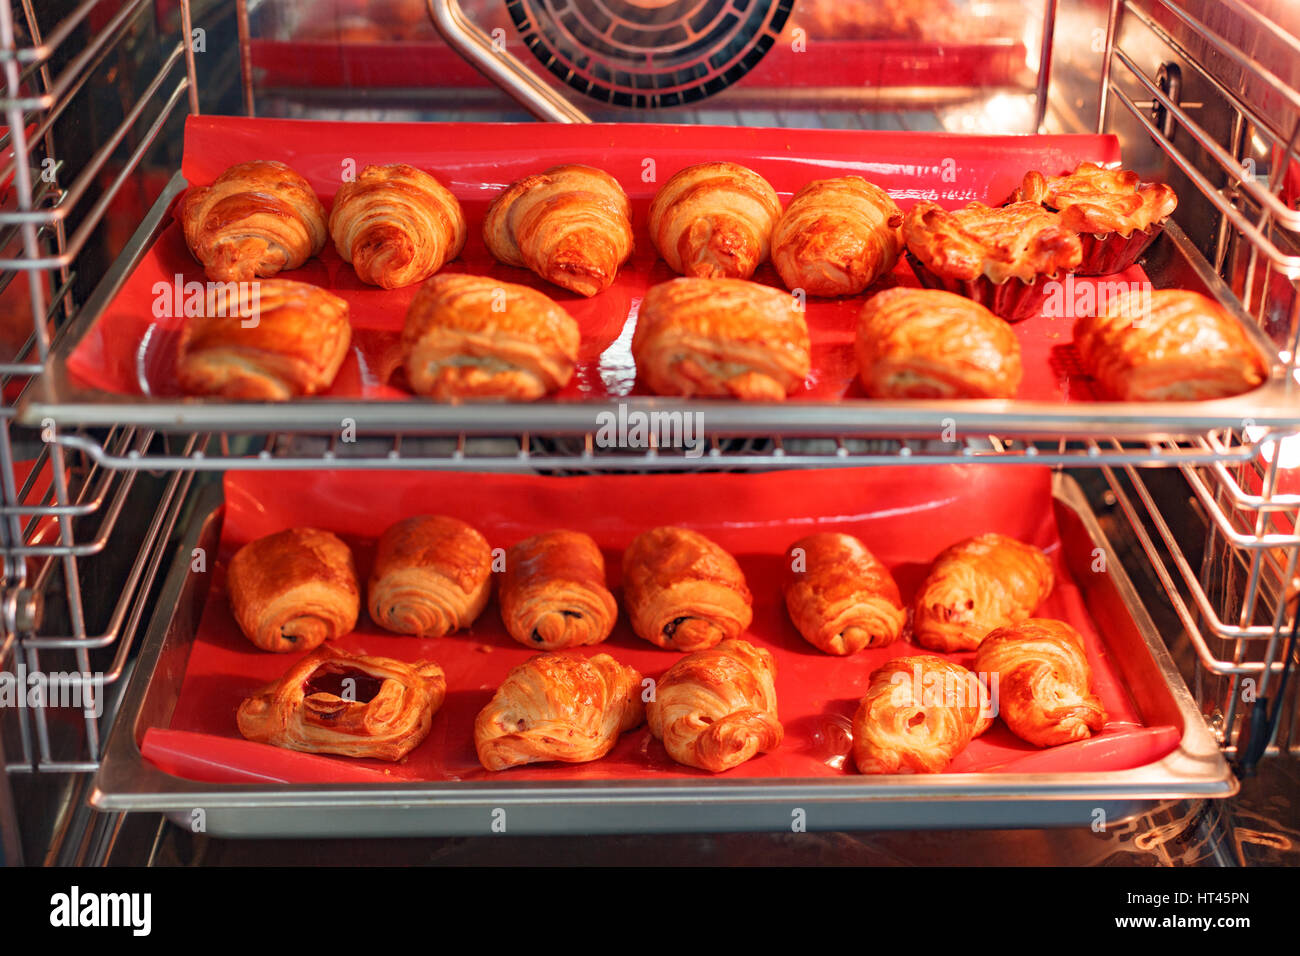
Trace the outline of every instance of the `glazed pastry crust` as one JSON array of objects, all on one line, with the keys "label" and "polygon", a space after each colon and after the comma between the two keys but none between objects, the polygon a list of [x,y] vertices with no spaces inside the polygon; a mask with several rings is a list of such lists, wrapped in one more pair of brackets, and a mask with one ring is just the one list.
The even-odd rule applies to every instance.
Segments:
[{"label": "glazed pastry crust", "polygon": [[1037,171],[1027,173],[1020,188],[1012,196],[1012,202],[1034,202],[1061,213],[1061,225],[1078,233],[1100,235],[1115,233],[1127,237],[1135,230],[1144,231],[1167,220],[1177,207],[1177,196],[1171,188],[1163,184],[1141,182],[1137,173],[1126,170],[1109,170],[1084,161],[1071,174],[1048,177]]},{"label": "glazed pastry crust", "polygon": [[370,617],[380,626],[393,632],[425,638],[440,637],[471,625],[482,612],[491,594],[491,548],[481,533],[463,521],[447,516],[417,516],[400,521],[386,529],[379,539],[368,589]]},{"label": "glazed pastry crust", "polygon": [[594,540],[580,532],[558,530],[544,533],[517,543],[507,553],[499,593],[502,620],[511,636],[518,642],[530,648],[552,650],[600,643],[608,637],[617,618],[617,603],[606,585],[604,560]]},{"label": "glazed pastry crust", "polygon": [[1015,277],[1029,284],[1041,276],[1069,272],[1081,263],[1084,250],[1077,234],[1063,224],[1060,215],[1032,202],[1020,202],[997,208],[975,202],[951,212],[933,202],[923,201],[914,206],[904,219],[902,231],[908,251],[933,272],[944,278],[970,280],[984,276],[998,284]]},{"label": "glazed pastry crust", "polygon": [[866,647],[879,647],[894,643],[901,634],[906,616],[895,581],[887,568],[856,538],[848,534],[825,532],[807,536],[795,542],[789,550],[791,555],[802,555],[802,570],[795,570],[793,556],[784,589],[785,602],[792,622],[807,641],[826,653],[841,656],[854,654]]}]

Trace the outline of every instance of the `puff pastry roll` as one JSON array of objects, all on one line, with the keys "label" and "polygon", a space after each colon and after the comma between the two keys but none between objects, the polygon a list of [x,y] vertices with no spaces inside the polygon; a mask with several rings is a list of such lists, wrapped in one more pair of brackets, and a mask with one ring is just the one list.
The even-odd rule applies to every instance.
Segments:
[{"label": "puff pastry roll", "polygon": [[228,289],[219,284],[208,291],[203,314],[190,318],[182,330],[178,347],[177,378],[182,389],[190,395],[216,395],[231,399],[278,401],[316,394],[331,387],[346,356],[352,339],[348,303],[341,297],[306,283],[271,278]]},{"label": "puff pastry roll", "polygon": [[1077,319],[1073,332],[1074,342],[1085,371],[1095,380],[1105,398],[1129,401],[1175,401],[1208,399],[1238,395],[1265,382],[1268,372],[1264,359],[1237,322],[1218,303],[1195,292],[1179,290],[1132,290],[1110,299],[1098,315]]},{"label": "puff pastry roll", "polygon": [[805,320],[793,296],[775,289],[739,279],[678,278],[652,287],[643,299],[631,345],[639,380],[657,394],[689,396],[727,396],[747,400],[781,401],[800,387],[811,370],[810,338]]},{"label": "puff pastry roll", "polygon": [[782,742],[784,731],[778,717],[774,680],[777,668],[772,653],[742,640],[726,640],[717,646],[692,653],[679,660],[657,682],[653,699],[645,707],[650,732],[663,742],[668,754],[678,763],[717,773],[733,768],[759,754],[775,750]]},{"label": "puff pastry roll", "polygon": [[463,211],[455,196],[433,176],[411,165],[393,164],[381,166],[366,166],[356,180],[342,184],[336,196],[328,220],[330,235],[342,259],[352,264],[360,281],[390,290],[422,281],[462,252],[468,231]]},{"label": "puff pastry roll", "polygon": [[282,271],[295,269],[322,250],[328,233],[325,209],[307,181],[287,165],[273,161],[252,161],[228,168],[208,187],[190,188],[176,209],[190,251],[204,267],[208,279],[219,281],[247,281],[259,277],[271,277]]},{"label": "puff pastry roll", "polygon": [[854,654],[866,647],[885,646],[899,639],[906,616],[895,581],[887,568],[854,536],[841,533],[824,532],[807,536],[795,542],[789,550],[791,567],[784,586],[785,603],[792,622],[807,641],[826,653],[839,656]]},{"label": "puff pastry roll", "polygon": [[941,773],[956,755],[990,726],[994,717],[987,690],[972,671],[945,659],[927,655],[894,658],[871,674],[867,691],[852,721],[854,761],[861,774]]},{"label": "puff pastry roll", "polygon": [[1050,560],[1040,549],[1001,534],[987,533],[957,543],[939,553],[918,593],[912,630],[918,643],[942,653],[974,650],[993,629],[1027,619],[1049,595],[1055,582]]},{"label": "puff pastry roll", "polygon": [[708,162],[683,169],[670,178],[656,194],[649,209],[649,229],[655,246],[671,268],[681,275],[706,278],[748,278],[768,256],[772,231],[782,211],[779,197],[770,184],[753,170],[732,162]]},{"label": "puff pastry roll", "polygon": [[417,516],[400,521],[386,529],[379,539],[368,590],[370,618],[389,631],[426,638],[439,637],[471,625],[485,607],[491,591],[492,551],[483,535],[463,521],[447,516]]},{"label": "puff pastry roll", "polygon": [[832,297],[857,295],[894,267],[903,246],[900,230],[904,215],[886,191],[858,176],[813,181],[797,192],[774,229],[771,244],[771,260],[788,289],[802,289],[809,295]]},{"label": "puff pastry roll", "polygon": [[603,653],[585,659],[576,655],[546,654],[533,657],[510,672],[475,721],[474,740],[480,762],[487,770],[498,771],[524,764],[549,761],[577,763],[596,761],[609,753],[620,735],[636,727],[644,720],[640,674]]},{"label": "puff pastry roll", "polygon": [[543,533],[515,544],[506,552],[505,569],[499,589],[499,602],[503,622],[511,636],[522,645],[539,649],[553,650],[599,643],[608,638],[617,617],[617,603],[606,585],[604,559],[594,540],[580,532],[558,530]]},{"label": "puff pastry roll", "polygon": [[508,265],[528,268],[544,279],[583,296],[592,296],[610,285],[634,248],[628,197],[616,180],[606,172],[586,165],[562,165],[522,179],[507,187],[489,206],[483,225],[483,240],[494,257]]},{"label": "puff pastry roll", "polygon": [[732,556],[704,535],[684,528],[660,527],[643,533],[633,540],[623,555],[624,605],[636,634],[665,650],[693,651],[711,647],[725,639],[738,638],[752,623],[752,597],[739,566]]},{"label": "puff pastry roll", "polygon": [[398,761],[428,737],[434,713],[441,707],[447,690],[444,673],[436,663],[423,661],[411,664],[380,657],[354,656],[327,645],[293,665],[275,684],[242,702],[236,714],[239,732],[249,740],[297,751]]},{"label": "puff pastry roll", "polygon": [[344,635],[354,630],[360,609],[360,588],[352,552],[344,542],[330,532],[309,528],[292,528],[251,541],[239,549],[231,560],[227,575],[227,588],[233,615],[244,634],[257,646],[270,652],[309,651],[324,642]]},{"label": "puff pastry roll", "polygon": [[975,654],[974,669],[982,675],[997,675],[1000,715],[1009,728],[1020,738],[1041,748],[1084,739],[1102,730],[1106,720],[1105,709],[1091,688],[1092,674],[1081,635],[1067,623],[1050,619],[1030,619],[990,632]]},{"label": "puff pastry roll", "polygon": [[405,369],[410,386],[417,393],[438,399],[483,398],[533,401],[566,385],[574,374],[580,339],[578,323],[562,308],[536,289],[465,274],[434,276],[418,290],[407,313],[402,338]]}]

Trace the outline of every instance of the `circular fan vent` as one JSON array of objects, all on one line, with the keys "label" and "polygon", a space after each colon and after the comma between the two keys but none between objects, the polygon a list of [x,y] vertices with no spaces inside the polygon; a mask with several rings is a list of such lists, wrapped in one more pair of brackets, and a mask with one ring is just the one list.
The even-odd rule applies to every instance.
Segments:
[{"label": "circular fan vent", "polygon": [[580,93],[614,105],[637,108],[671,107],[703,99],[734,83],[756,65],[776,41],[793,7],[794,0],[506,0],[506,5],[525,43],[548,70]]}]

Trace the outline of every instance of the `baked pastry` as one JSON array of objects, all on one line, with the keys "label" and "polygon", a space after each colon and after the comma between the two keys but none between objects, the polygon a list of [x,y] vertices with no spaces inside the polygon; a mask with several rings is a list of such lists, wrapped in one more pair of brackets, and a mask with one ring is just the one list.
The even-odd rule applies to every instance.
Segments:
[{"label": "baked pastry", "polygon": [[475,721],[474,740],[480,762],[487,770],[498,771],[524,764],[548,761],[579,763],[597,760],[609,753],[620,735],[638,726],[645,717],[641,694],[641,674],[603,653],[587,658],[573,655],[547,654],[534,656],[510,672]]},{"label": "baked pastry", "polygon": [[606,585],[604,560],[596,543],[584,533],[563,530],[544,532],[517,543],[507,551],[499,592],[500,610],[506,629],[515,640],[528,647],[550,650],[600,643],[609,636],[617,616],[617,605]]},{"label": "baked pastry", "polygon": [[508,265],[528,268],[547,281],[584,296],[592,296],[610,285],[634,248],[628,197],[615,179],[604,171],[585,165],[561,165],[524,178],[510,185],[490,203],[483,225],[483,240],[494,257]]},{"label": "baked pastry", "polygon": [[958,664],[936,656],[922,655],[894,658],[870,674],[869,686],[852,721],[853,757],[860,774],[940,773],[974,739],[990,727],[994,713],[987,690],[974,673]]},{"label": "baked pastry", "polygon": [[428,737],[433,716],[446,698],[446,679],[437,663],[421,661],[412,665],[383,657],[353,656],[326,644],[294,665],[274,684],[244,701],[237,710],[237,723],[240,733],[249,740],[297,751],[398,761]]},{"label": "baked pastry", "polygon": [[1038,548],[1002,534],[987,533],[953,544],[937,556],[916,598],[913,633],[917,642],[930,649],[945,653],[974,650],[993,629],[1027,619],[1049,595],[1055,582],[1050,559]]},{"label": "baked pastry", "polygon": [[689,396],[728,396],[748,400],[780,401],[800,387],[811,370],[810,338],[804,316],[793,297],[773,288],[738,279],[677,278],[650,288],[642,303],[631,345],[639,381],[657,394]]},{"label": "baked pastry", "polygon": [[976,302],[947,291],[893,288],[871,297],[864,306],[857,326],[856,349],[859,377],[868,395],[874,398],[955,399],[1014,397],[1023,375],[1019,341],[1007,323]]},{"label": "baked pastry", "polygon": [[355,181],[343,183],[335,197],[328,223],[334,245],[344,261],[351,263],[360,281],[390,290],[423,281],[461,253],[467,237],[466,220],[457,198],[433,176],[411,165],[398,164],[365,167]]},{"label": "baked pastry", "polygon": [[826,653],[841,656],[854,654],[866,647],[885,646],[899,639],[906,616],[895,581],[887,568],[856,538],[844,533],[820,532],[801,538],[790,547],[791,567],[784,586],[785,603],[792,622],[807,641]]},{"label": "baked pastry", "polygon": [[635,633],[665,650],[693,651],[707,648],[742,634],[752,622],[752,598],[739,565],[731,555],[701,533],[678,527],[661,527],[644,532],[632,541],[623,555],[624,604]]},{"label": "baked pastry", "polygon": [[407,381],[416,393],[443,400],[461,398],[497,398],[531,402],[566,385],[574,374],[580,339],[579,325],[564,309],[536,290],[487,278],[460,274],[434,276],[418,290],[408,310],[401,339]]},{"label": "baked pastry", "polygon": [[1269,373],[1262,355],[1246,335],[1240,324],[1215,301],[1191,291],[1142,289],[1125,292],[1110,298],[1097,315],[1076,320],[1073,332],[1074,343],[1085,372],[1096,382],[1103,398],[1127,401],[1172,401],[1209,399],[1237,395],[1263,384]]},{"label": "baked pastry", "polygon": [[995,674],[1000,716],[1016,736],[1041,748],[1084,739],[1102,730],[1106,720],[1105,709],[1091,688],[1091,673],[1082,636],[1067,623],[1046,619],[1030,619],[990,632],[975,654],[974,669],[991,683]]},{"label": "baked pastry", "polygon": [[775,750],[782,742],[784,731],[778,717],[775,685],[776,664],[772,653],[742,640],[727,640],[715,646],[682,657],[656,682],[654,698],[645,707],[650,732],[662,741],[669,755],[678,763],[717,773],[733,768],[759,754]]},{"label": "baked pastry", "polygon": [[656,194],[649,208],[649,230],[656,248],[674,272],[692,277],[748,279],[768,256],[772,230],[782,211],[779,197],[771,185],[753,170],[732,162],[708,162],[688,167],[673,175]]},{"label": "baked pastry", "polygon": [[796,193],[772,233],[771,260],[789,290],[801,289],[809,295],[830,297],[857,295],[894,267],[903,246],[899,229],[904,215],[886,191],[858,176],[813,181]]},{"label": "baked pastry", "polygon": [[227,586],[232,612],[241,630],[255,645],[266,651],[284,652],[313,650],[323,642],[345,635],[355,629],[360,607],[360,588],[352,552],[344,542],[330,532],[311,528],[292,528],[259,538],[242,546],[231,559],[227,574]]},{"label": "baked pastry", "polygon": [[352,343],[348,303],[336,295],[305,283],[277,278],[233,285],[214,283],[207,292],[203,314],[191,317],[180,332],[176,372],[181,388],[190,395],[215,395],[230,399],[276,401],[316,394],[331,387]]},{"label": "baked pastry", "polygon": [[202,264],[210,281],[245,281],[273,276],[282,271],[295,269],[322,250],[327,236],[326,211],[307,180],[283,163],[272,161],[251,161],[228,168],[210,186],[191,188],[176,207],[188,247],[196,260]]},{"label": "baked pastry", "polygon": [[394,523],[380,535],[368,587],[368,607],[372,621],[390,631],[426,638],[439,637],[471,625],[486,606],[491,590],[492,550],[483,535],[463,521],[447,516],[417,516]]}]

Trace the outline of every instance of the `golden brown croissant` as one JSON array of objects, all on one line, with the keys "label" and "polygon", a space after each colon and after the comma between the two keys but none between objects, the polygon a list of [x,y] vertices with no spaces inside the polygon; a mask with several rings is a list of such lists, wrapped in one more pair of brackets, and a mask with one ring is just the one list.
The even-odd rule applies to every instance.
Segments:
[{"label": "golden brown croissant", "polygon": [[917,642],[930,649],[943,652],[974,650],[993,629],[1027,619],[1049,595],[1055,583],[1050,560],[1040,549],[1001,534],[987,533],[956,543],[938,554],[917,596],[913,628]]},{"label": "golden brown croissant", "polygon": [[333,243],[343,260],[351,263],[360,281],[390,290],[423,281],[460,253],[466,241],[467,227],[464,214],[455,196],[431,175],[406,163],[365,167],[355,181],[344,183],[335,197],[328,224]]},{"label": "golden brown croissant", "polygon": [[604,561],[596,542],[581,532],[558,530],[543,533],[517,543],[506,552],[505,569],[499,589],[499,601],[503,622],[511,636],[520,643],[537,649],[554,650],[602,642],[609,636],[617,616],[617,603],[606,586]]},{"label": "golden brown croissant", "polygon": [[791,567],[784,588],[785,602],[792,621],[806,640],[829,655],[852,655],[866,647],[884,646],[899,639],[906,616],[895,581],[887,568],[856,538],[848,534],[824,532],[803,537],[790,547]]},{"label": "golden brown croissant", "polygon": [[245,543],[236,553],[229,564],[227,583],[232,612],[243,633],[262,650],[284,652],[309,650],[354,630],[360,608],[360,588],[351,549],[332,533],[312,528],[292,528]]},{"label": "golden brown croissant", "polygon": [[490,596],[492,557],[488,542],[477,530],[464,522],[448,516],[417,516],[400,521],[386,529],[379,539],[368,591],[370,616],[376,623],[390,631],[427,638],[439,637],[471,625],[483,610]]},{"label": "golden brown croissant", "polygon": [[582,165],[562,165],[522,179],[507,187],[489,206],[483,225],[483,238],[491,254],[507,265],[528,268],[544,279],[583,296],[591,296],[607,287],[634,249],[628,197],[615,179],[601,170]]},{"label": "golden brown croissant", "polygon": [[244,701],[236,712],[239,731],[246,739],[298,751],[398,761],[428,737],[433,716],[445,699],[446,683],[442,669],[435,663],[422,661],[412,665],[381,657],[353,656],[327,645],[295,664],[273,685]]},{"label": "golden brown croissant", "polygon": [[510,672],[475,721],[474,740],[481,765],[495,772],[518,765],[544,761],[585,762],[601,759],[614,747],[619,735],[638,726],[645,717],[641,694],[641,675],[631,667],[625,667],[604,653],[588,658],[562,654],[536,655]]},{"label": "golden brown croissant", "polygon": [[638,535],[623,554],[624,603],[635,633],[665,650],[693,651],[711,647],[726,639],[739,637],[752,623],[752,598],[739,565],[731,555],[702,534],[679,527],[660,527]]},{"label": "golden brown croissant", "polygon": [[274,161],[253,161],[230,167],[208,187],[191,188],[178,205],[177,215],[192,254],[204,267],[208,279],[220,281],[246,281],[297,268],[323,248],[327,234],[326,211],[308,182],[288,166]]},{"label": "golden brown croissant", "polygon": [[997,692],[1001,718],[1018,737],[1043,748],[1086,738],[1103,728],[1107,716],[1099,699],[1091,690],[1091,673],[1082,636],[1067,623],[1048,619],[1030,619],[992,631],[977,650],[974,667]]},{"label": "golden brown croissant", "polygon": [[772,653],[742,640],[727,640],[716,646],[691,653],[677,662],[658,681],[645,713],[652,735],[662,740],[669,755],[677,762],[713,772],[727,771],[761,753],[771,752],[781,744],[784,731],[778,717],[774,680],[777,667]]},{"label": "golden brown croissant", "polygon": [[710,162],[688,167],[673,175],[656,194],[649,209],[649,229],[656,248],[674,271],[687,277],[748,279],[768,256],[772,230],[781,213],[780,199],[770,184],[753,170],[732,162]]}]

